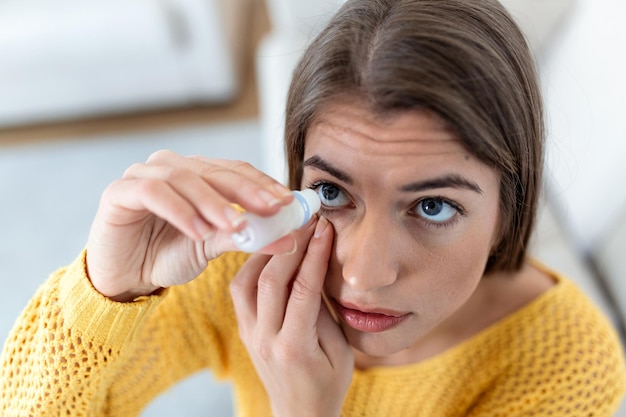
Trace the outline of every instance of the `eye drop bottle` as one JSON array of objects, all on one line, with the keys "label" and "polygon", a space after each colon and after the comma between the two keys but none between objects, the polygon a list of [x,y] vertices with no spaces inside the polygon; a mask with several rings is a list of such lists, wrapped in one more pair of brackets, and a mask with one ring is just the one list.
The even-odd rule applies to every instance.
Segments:
[{"label": "eye drop bottle", "polygon": [[319,197],[315,191],[311,189],[306,189],[301,191],[293,191],[294,199],[289,205],[283,206],[279,212],[271,216],[266,217],[257,215],[250,213],[244,213],[247,223],[245,228],[239,232],[232,234],[232,239],[235,244],[241,251],[250,253],[255,252],[307,223],[315,213],[319,211],[321,203]]}]

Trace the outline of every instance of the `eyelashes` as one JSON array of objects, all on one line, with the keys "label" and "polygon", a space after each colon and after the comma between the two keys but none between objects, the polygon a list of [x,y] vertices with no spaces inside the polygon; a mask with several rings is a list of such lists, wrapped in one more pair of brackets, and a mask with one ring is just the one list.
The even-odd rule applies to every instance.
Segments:
[{"label": "eyelashes", "polygon": [[[422,197],[410,205],[407,213],[428,227],[444,227],[451,226],[455,223],[463,216],[465,216],[465,211],[461,205],[451,199],[436,195]],[[331,182],[322,180],[311,183],[307,187],[316,191],[321,201],[321,211],[326,215],[332,215],[354,206],[349,194],[340,186]]]},{"label": "eyelashes", "polygon": [[417,217],[425,221],[427,226],[440,227],[452,226],[457,221],[465,214],[464,210],[456,203],[446,198],[440,197],[424,197],[415,204],[414,212]]},{"label": "eyelashes", "polygon": [[319,181],[307,186],[317,192],[323,208],[327,208],[331,207],[335,208],[344,206],[350,203],[348,196],[342,188],[332,183],[323,181]]}]

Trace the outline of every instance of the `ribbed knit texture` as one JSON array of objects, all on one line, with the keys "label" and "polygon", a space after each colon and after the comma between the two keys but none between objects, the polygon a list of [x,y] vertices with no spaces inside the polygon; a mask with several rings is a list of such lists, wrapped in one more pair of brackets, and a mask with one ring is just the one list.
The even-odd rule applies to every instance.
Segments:
[{"label": "ribbed knit texture", "polygon": [[[0,361],[0,413],[3,417],[24,416],[134,416],[161,391],[189,374],[207,367],[219,378],[229,378],[233,382],[238,416],[270,416],[268,399],[240,340],[227,284],[247,257],[240,254],[228,254],[211,263],[203,275],[187,285],[171,288],[156,296],[142,297],[132,303],[115,303],[97,293],[86,278],[84,252],[72,265],[55,273],[40,289],[20,317],[5,344]],[[606,319],[570,281],[557,276],[558,284],[531,303],[470,339],[432,358],[414,365],[356,371],[344,405],[343,416],[451,416],[612,416],[626,388],[626,371],[622,349],[615,333]]]}]

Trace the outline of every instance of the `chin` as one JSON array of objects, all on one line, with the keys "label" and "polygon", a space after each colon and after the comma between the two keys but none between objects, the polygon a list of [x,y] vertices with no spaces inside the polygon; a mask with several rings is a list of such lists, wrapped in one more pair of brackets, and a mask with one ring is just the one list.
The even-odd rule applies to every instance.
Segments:
[{"label": "chin", "polygon": [[377,357],[387,357],[401,352],[405,350],[415,343],[415,339],[407,340],[407,334],[398,335],[396,330],[374,333],[368,333],[357,331],[347,326],[342,326],[348,343],[356,350],[368,356]]}]

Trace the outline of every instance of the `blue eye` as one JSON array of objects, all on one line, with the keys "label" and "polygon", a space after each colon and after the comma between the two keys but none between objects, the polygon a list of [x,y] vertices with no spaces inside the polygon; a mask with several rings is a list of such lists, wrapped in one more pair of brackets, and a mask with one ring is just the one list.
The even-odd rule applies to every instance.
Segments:
[{"label": "blue eye", "polygon": [[332,207],[340,207],[345,205],[348,203],[348,199],[343,191],[338,187],[332,184],[328,183],[322,183],[315,188],[323,206]]},{"label": "blue eye", "polygon": [[453,218],[455,214],[457,214],[458,210],[450,204],[440,198],[426,198],[417,203],[416,214],[425,219],[437,223],[444,223]]}]

